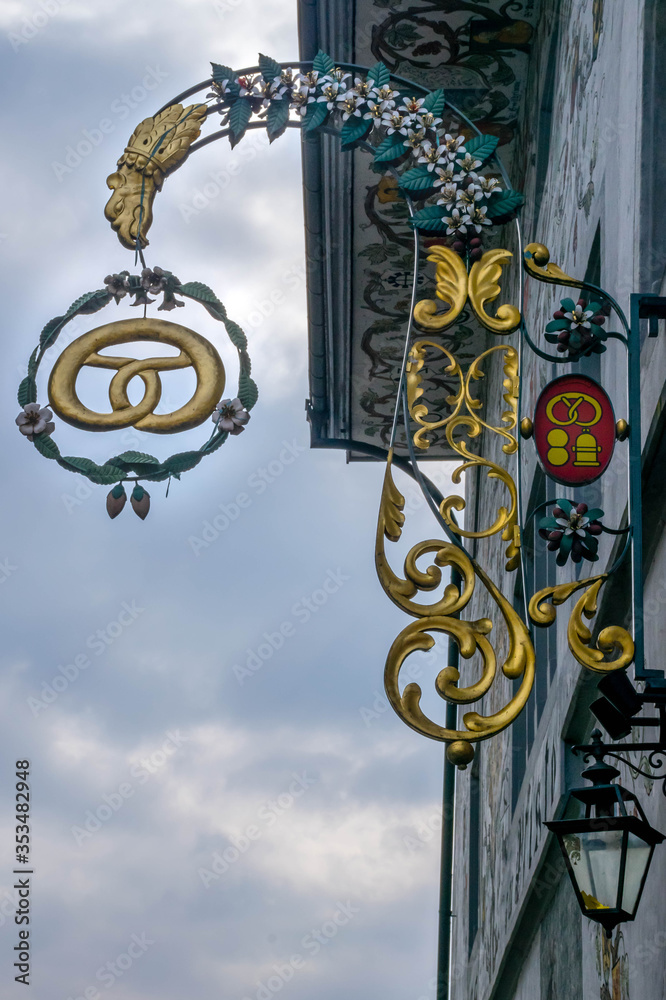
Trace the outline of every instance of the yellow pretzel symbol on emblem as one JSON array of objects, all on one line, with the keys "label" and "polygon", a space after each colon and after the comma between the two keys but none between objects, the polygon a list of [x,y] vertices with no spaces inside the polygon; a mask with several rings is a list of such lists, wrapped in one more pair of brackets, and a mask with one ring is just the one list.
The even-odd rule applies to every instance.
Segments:
[{"label": "yellow pretzel symbol on emblem", "polygon": [[[573,424],[584,427],[594,426],[601,419],[602,413],[601,404],[593,397],[582,392],[568,391],[553,397],[548,403],[546,409],[546,416],[553,423],[559,426],[569,426]],[[586,421],[578,418],[578,407],[584,402],[589,403],[594,409],[594,418]],[[567,419],[563,420],[557,418],[553,412],[555,406],[558,402],[562,402],[568,407]]]},{"label": "yellow pretzel symbol on emblem", "polygon": [[[66,422],[82,429],[103,430],[121,429],[131,426],[151,433],[173,433],[198,426],[208,418],[221,398],[225,384],[224,366],[216,350],[206,339],[188,328],[161,319],[141,318],[106,324],[83,335],[66,348],[56,362],[50,376],[48,393],[52,409]],[[166,414],[153,413],[161,397],[162,388],[159,372],[193,367],[197,378],[196,390],[190,400],[177,410]],[[76,391],[76,381],[83,366],[116,370],[109,387],[110,413],[99,413],[88,408],[80,400]],[[139,359],[98,354],[104,348],[133,341],[145,341],[168,344],[180,348],[179,355]],[[136,375],[144,382],[144,396],[138,404],[132,406],[127,393],[128,385]]]}]

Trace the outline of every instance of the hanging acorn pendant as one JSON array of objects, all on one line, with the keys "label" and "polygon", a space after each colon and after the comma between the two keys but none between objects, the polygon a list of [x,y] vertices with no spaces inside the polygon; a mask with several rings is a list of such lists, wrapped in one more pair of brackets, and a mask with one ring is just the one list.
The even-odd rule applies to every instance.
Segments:
[{"label": "hanging acorn pendant", "polygon": [[131,504],[134,511],[142,520],[146,518],[150,508],[150,497],[147,491],[137,483],[132,491],[131,500]]},{"label": "hanging acorn pendant", "polygon": [[124,507],[127,500],[127,495],[123,486],[119,483],[108,493],[106,500],[106,507],[109,517],[113,519],[118,516]]}]

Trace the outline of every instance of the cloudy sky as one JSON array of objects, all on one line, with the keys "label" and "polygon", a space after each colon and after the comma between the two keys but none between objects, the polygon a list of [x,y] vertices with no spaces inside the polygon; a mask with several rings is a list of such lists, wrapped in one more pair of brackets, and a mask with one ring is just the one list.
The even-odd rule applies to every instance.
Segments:
[{"label": "cloudy sky", "polygon": [[[261,397],[247,430],[177,483],[153,486],[151,515],[142,523],[128,506],[114,522],[105,515],[105,493],[41,457],[16,429],[16,389],[42,326],[110,272],[134,267],[104,218],[105,182],[135,125],[176,94],[208,76],[210,59],[239,67],[254,64],[258,50],[285,61],[297,55],[295,5],[275,0],[4,0],[0,6],[3,159],[0,235],[3,293],[3,453],[0,594],[4,623],[2,644],[0,970],[4,996],[22,995],[12,965],[17,936],[12,885],[14,761],[30,759],[34,856],[31,922],[32,986],[34,1000],[158,1000],[263,1000],[279,993],[292,1000],[433,998],[442,748],[411,733],[393,714],[381,694],[385,651],[408,620],[385,598],[373,573],[374,526],[383,470],[371,464],[345,465],[343,453],[310,452],[304,410],[307,370],[299,137],[290,132],[269,149],[262,136],[249,137],[233,154],[222,141],[197,154],[158,194],[147,262],[210,285],[247,332]],[[55,435],[62,451],[103,460],[129,446],[165,455],[201,443],[209,432],[200,427],[176,443],[153,436],[89,435],[59,424]],[[234,384],[234,357],[213,320],[193,304],[177,315],[219,346]],[[113,306],[72,326],[75,334],[130,313]],[[429,537],[433,530],[416,498],[408,540]]]}]

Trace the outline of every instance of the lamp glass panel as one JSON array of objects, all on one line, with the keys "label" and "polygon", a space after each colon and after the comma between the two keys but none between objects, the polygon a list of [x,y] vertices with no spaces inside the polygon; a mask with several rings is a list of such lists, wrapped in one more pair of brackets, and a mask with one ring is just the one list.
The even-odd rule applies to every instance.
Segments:
[{"label": "lamp glass panel", "polygon": [[586,910],[615,909],[618,901],[618,890],[623,834],[622,830],[601,830],[564,835],[563,842],[573,873]]},{"label": "lamp glass panel", "polygon": [[628,837],[626,864],[622,903],[622,909],[632,915],[637,904],[642,881],[650,861],[652,849],[644,840],[635,834],[629,832]]}]

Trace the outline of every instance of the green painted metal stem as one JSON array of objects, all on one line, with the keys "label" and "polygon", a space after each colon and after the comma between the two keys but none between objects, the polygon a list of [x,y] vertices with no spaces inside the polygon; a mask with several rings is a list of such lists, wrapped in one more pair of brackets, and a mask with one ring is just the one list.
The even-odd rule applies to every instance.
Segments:
[{"label": "green painted metal stem", "polygon": [[[451,972],[452,868],[453,860],[455,792],[456,766],[445,756],[444,762],[440,881],[437,980],[436,1000],[448,1000],[449,996]],[[457,729],[457,706],[447,702],[446,709],[446,729]],[[448,665],[457,668],[459,664],[459,648],[451,637],[449,641]],[[460,589],[463,580],[457,571],[451,570],[451,583]]]}]

